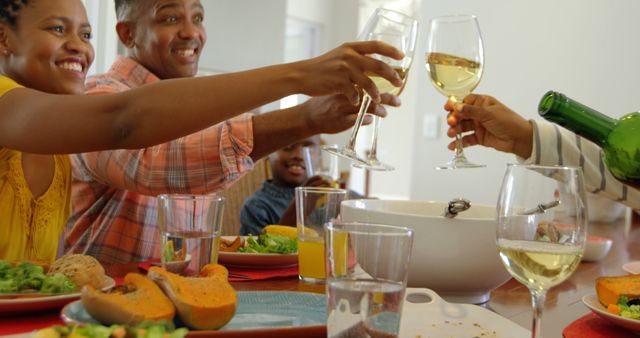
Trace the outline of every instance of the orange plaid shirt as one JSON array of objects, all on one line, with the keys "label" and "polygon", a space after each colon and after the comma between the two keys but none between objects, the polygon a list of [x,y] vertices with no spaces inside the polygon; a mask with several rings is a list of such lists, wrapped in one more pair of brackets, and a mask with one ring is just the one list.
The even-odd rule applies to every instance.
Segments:
[{"label": "orange plaid shirt", "polygon": [[[72,155],[73,180],[72,195],[72,214],[67,225],[65,240],[65,252],[81,253],[93,256],[103,263],[123,263],[147,260],[160,257],[160,236],[157,227],[156,195],[164,193],[182,193],[205,194],[223,189],[253,168],[253,162],[249,155],[253,148],[252,114],[243,114],[202,131],[161,145],[139,150],[113,150]],[[107,73],[91,78],[87,84],[86,94],[103,94],[120,92],[158,81],[157,77],[131,58],[119,57]],[[158,121],[158,123],[172,123],[169,121]],[[176,111],[176,119],[180,116]]]}]

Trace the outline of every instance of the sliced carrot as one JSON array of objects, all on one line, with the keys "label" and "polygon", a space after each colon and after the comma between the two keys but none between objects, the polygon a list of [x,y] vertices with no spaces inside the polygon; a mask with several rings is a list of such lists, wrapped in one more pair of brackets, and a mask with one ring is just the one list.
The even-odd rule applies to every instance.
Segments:
[{"label": "sliced carrot", "polygon": [[620,314],[620,307],[618,305],[614,304],[609,304],[607,308],[607,310],[608,312],[613,314],[618,315]]}]

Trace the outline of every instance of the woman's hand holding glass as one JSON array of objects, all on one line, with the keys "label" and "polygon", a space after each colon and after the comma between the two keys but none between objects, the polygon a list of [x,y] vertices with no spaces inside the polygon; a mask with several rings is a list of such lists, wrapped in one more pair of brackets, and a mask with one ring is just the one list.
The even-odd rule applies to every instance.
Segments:
[{"label": "woman's hand holding glass", "polygon": [[[427,45],[427,50],[425,60],[432,83],[439,92],[448,97],[450,101],[459,102],[476,88],[482,76],[484,63],[483,43],[476,17],[471,15],[454,15],[434,18],[431,22]],[[437,169],[479,168],[485,165],[469,162],[464,155],[460,132],[456,133],[456,150],[454,158],[444,165],[435,168]]]}]

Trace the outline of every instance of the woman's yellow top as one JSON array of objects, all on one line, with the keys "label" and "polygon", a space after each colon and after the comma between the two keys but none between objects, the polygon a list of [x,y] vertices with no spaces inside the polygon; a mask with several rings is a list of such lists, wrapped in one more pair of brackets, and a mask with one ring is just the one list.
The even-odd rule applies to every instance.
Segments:
[{"label": "woman's yellow top", "polygon": [[[42,196],[34,198],[27,184],[22,167],[22,153],[14,150],[0,148],[0,259],[19,260],[23,259],[53,261],[56,257],[59,239],[62,233],[70,212],[71,176],[70,162],[66,155],[54,155],[54,174],[51,184]],[[0,96],[12,89],[22,87],[8,78],[0,75]]]}]

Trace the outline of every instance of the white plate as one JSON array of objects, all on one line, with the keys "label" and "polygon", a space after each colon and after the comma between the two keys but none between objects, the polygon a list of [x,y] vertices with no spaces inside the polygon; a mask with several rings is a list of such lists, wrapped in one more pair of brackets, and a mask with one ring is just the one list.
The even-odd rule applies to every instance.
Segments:
[{"label": "white plate", "polygon": [[430,289],[416,288],[407,288],[401,322],[400,337],[438,337],[457,338],[480,337],[499,337],[504,338],[531,337],[531,332],[508,319],[498,314],[480,306],[469,304],[448,303]]},{"label": "white plate", "polygon": [[[36,293],[29,296],[21,296],[18,298],[4,299],[0,299],[0,315],[5,314],[13,314],[31,312],[59,308],[72,301],[80,298],[80,292],[71,293],[51,296],[38,296]],[[115,282],[110,276],[105,276],[105,281],[104,279],[102,290],[108,290],[115,286]]]},{"label": "white plate", "polygon": [[634,262],[630,262],[623,264],[622,269],[627,272],[631,274],[640,274],[640,261],[632,261]]},{"label": "white plate", "polygon": [[[256,253],[227,252],[219,251],[218,256],[218,263],[226,266],[252,268],[263,268],[267,269],[272,268],[278,268],[291,267],[298,264],[298,257],[297,253],[288,254]],[[233,240],[236,236],[221,236],[226,240]]]},{"label": "white plate", "polygon": [[600,303],[596,295],[587,295],[582,298],[583,303],[593,312],[603,318],[606,319],[615,324],[626,328],[635,331],[640,331],[640,320],[636,320],[616,315],[608,312],[604,306]]}]

